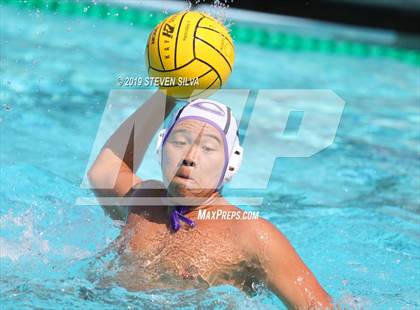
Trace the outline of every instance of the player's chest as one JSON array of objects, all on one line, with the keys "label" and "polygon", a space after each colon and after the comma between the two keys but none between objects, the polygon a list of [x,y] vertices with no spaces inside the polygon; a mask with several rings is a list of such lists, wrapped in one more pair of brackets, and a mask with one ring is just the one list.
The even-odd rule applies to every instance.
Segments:
[{"label": "player's chest", "polygon": [[183,227],[175,233],[168,230],[168,223],[153,223],[146,221],[142,221],[131,227],[124,232],[129,238],[130,251],[145,260],[155,262],[175,269],[198,270],[201,272],[222,268],[229,268],[229,266],[236,265],[244,259],[240,249],[234,239],[234,236],[229,234],[229,231],[217,230],[217,231],[203,225],[198,224],[197,227],[191,229]]}]

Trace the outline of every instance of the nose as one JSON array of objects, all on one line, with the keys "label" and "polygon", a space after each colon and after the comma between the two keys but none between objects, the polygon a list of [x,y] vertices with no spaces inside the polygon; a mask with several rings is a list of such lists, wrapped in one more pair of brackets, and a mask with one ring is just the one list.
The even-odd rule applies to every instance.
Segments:
[{"label": "nose", "polygon": [[196,162],[192,160],[187,159],[183,159],[182,164],[182,165],[190,167],[194,167],[196,166]]},{"label": "nose", "polygon": [[196,144],[194,144],[196,143],[192,144],[188,151],[185,155],[184,159],[182,161],[182,165],[190,167],[196,167],[197,163],[197,150],[198,148]]}]

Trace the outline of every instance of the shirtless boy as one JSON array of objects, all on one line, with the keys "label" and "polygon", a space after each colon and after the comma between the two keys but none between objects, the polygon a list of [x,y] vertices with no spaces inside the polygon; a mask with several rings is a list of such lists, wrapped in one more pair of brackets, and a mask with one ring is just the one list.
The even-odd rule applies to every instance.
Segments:
[{"label": "shirtless boy", "polygon": [[[263,283],[282,300],[289,309],[333,309],[331,299],[285,237],[273,224],[263,219],[250,220],[224,219],[198,219],[199,210],[215,211],[219,210],[241,212],[241,210],[224,199],[221,194],[221,188],[234,175],[240,164],[242,152],[237,135],[237,124],[230,109],[222,104],[205,99],[198,99],[188,103],[176,113],[171,123],[161,135],[157,150],[161,164],[162,181],[142,179],[135,174],[153,137],[161,125],[158,101],[166,102],[166,116],[175,106],[175,101],[158,91],[123,123],[108,140],[89,172],[88,176],[97,197],[162,197],[161,205],[103,206],[112,219],[123,220],[126,224],[122,229],[120,239],[124,244],[124,256],[131,258],[132,266],[125,282],[128,289],[145,289],[170,286],[174,283],[183,284],[176,287],[206,287],[224,284],[232,285],[249,292],[249,286],[255,281]],[[130,137],[128,146],[123,150],[119,142],[126,140]],[[144,281],[145,273],[150,276]]]}]

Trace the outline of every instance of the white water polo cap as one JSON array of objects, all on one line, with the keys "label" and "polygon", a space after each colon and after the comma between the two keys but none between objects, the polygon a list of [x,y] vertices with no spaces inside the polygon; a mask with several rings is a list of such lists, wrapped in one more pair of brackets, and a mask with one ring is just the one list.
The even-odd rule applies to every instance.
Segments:
[{"label": "white water polo cap", "polygon": [[162,158],[162,149],[173,128],[178,122],[189,119],[201,121],[211,125],[219,131],[224,141],[224,150],[225,156],[224,169],[221,178],[218,183],[217,190],[226,183],[230,181],[235,174],[239,170],[242,160],[243,154],[243,150],[239,143],[238,130],[238,126],[236,121],[230,108],[218,102],[206,99],[197,99],[188,103],[176,112],[169,126],[159,132],[156,151],[160,165]]}]

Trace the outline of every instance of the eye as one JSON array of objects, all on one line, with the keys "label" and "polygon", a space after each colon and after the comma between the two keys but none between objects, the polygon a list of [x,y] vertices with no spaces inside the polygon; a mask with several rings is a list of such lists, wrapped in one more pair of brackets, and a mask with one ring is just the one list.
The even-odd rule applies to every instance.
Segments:
[{"label": "eye", "polygon": [[172,139],[171,144],[174,144],[176,146],[183,146],[187,144],[185,141],[179,140],[173,140]]},{"label": "eye", "polygon": [[215,151],[215,149],[211,147],[207,146],[203,145],[205,146],[202,146],[202,149],[206,152],[210,152]]}]

